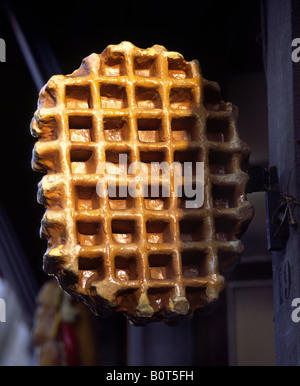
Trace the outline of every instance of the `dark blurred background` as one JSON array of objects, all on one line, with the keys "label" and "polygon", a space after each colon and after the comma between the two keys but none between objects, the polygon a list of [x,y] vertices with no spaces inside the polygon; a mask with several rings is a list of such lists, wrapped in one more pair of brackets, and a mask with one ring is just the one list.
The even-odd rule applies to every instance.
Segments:
[{"label": "dark blurred background", "polygon": [[[1,149],[0,153],[2,169],[0,198],[39,288],[48,279],[42,271],[42,258],[47,243],[39,238],[39,227],[44,208],[36,202],[37,184],[43,176],[31,170],[31,154],[35,139],[31,137],[29,130],[30,122],[36,108],[38,94],[37,79],[34,80],[24,56],[24,44],[17,39],[16,32],[19,27],[33,56],[43,84],[55,73],[69,74],[80,66],[82,59],[94,52],[100,53],[110,44],[117,44],[126,39],[139,47],[146,48],[158,43],[169,50],[180,52],[189,61],[193,59],[199,60],[204,78],[220,83],[224,100],[232,102],[238,106],[240,113],[240,136],[251,146],[251,164],[261,165],[268,164],[266,91],[262,50],[260,0],[234,1],[199,0],[186,2],[97,1],[75,2],[52,1],[45,4],[39,1],[2,1],[0,11],[0,37],[6,41],[6,63],[0,63]],[[244,239],[245,253],[241,265],[227,278],[232,284],[222,296],[219,307],[210,316],[196,316],[188,326],[178,330],[178,335],[190,337],[177,349],[190,352],[188,364],[212,365],[249,364],[258,361],[274,364],[273,341],[268,341],[265,345],[266,356],[258,360],[262,347],[252,348],[247,329],[251,323],[259,325],[261,321],[240,321],[245,316],[239,307],[247,301],[254,307],[250,315],[259,314],[260,309],[271,309],[271,260],[266,248],[264,209],[263,196],[254,193],[249,198],[255,206],[257,214]],[[149,337],[161,334],[168,336],[170,328],[148,327],[136,332],[121,315],[108,321],[99,321],[103,331],[108,333],[102,335],[103,364],[157,364],[150,358],[157,348],[150,346]],[[253,333],[258,341],[265,334],[263,328],[272,328],[271,316],[266,314],[267,327],[262,326],[262,331]],[[146,342],[149,348],[138,363],[139,347]],[[265,292],[267,306],[258,302]],[[229,325],[233,319],[236,329],[231,329]],[[177,364],[181,357],[175,357],[172,363]],[[165,364],[163,358],[160,363]]]}]

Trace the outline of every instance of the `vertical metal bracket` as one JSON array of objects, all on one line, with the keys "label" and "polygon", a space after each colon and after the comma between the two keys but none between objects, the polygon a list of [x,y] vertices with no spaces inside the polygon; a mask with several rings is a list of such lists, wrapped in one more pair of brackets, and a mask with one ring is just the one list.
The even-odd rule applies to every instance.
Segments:
[{"label": "vertical metal bracket", "polygon": [[267,240],[267,246],[269,251],[279,251],[283,249],[289,236],[289,232],[288,221],[284,220],[282,224],[281,223],[282,213],[279,208],[281,201],[281,193],[279,189],[278,172],[276,166],[249,166],[248,173],[250,178],[246,188],[246,193],[259,192],[265,192],[266,218]]}]

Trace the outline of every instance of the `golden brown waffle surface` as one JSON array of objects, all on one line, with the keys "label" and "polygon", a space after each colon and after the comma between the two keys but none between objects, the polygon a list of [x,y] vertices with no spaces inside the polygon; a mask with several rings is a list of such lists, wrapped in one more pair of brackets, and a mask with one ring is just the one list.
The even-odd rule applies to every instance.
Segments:
[{"label": "golden brown waffle surface", "polygon": [[[202,78],[196,61],[188,62],[178,53],[167,51],[164,47],[156,45],[147,49],[140,49],[128,42],[106,47],[102,54],[93,54],[83,60],[81,67],[69,76],[53,76],[40,92],[38,107],[31,124],[31,133],[38,138],[34,149],[32,163],[34,169],[47,173],[39,183],[38,199],[46,208],[41,227],[41,235],[48,240],[48,248],[44,256],[44,271],[57,277],[63,289],[85,301],[94,311],[104,316],[120,311],[125,313],[133,323],[141,324],[154,320],[162,320],[169,323],[191,317],[196,309],[201,308],[216,300],[225,283],[222,272],[238,260],[243,250],[240,238],[253,216],[253,208],[246,198],[245,191],[248,175],[243,171],[249,152],[247,145],[239,139],[236,125],[237,109],[221,99],[219,86]],[[200,208],[189,208],[187,202],[192,199],[184,194],[185,190],[170,178],[169,197],[165,197],[164,190],[166,183],[164,174],[156,175],[156,188],[142,184],[140,168],[127,170],[123,177],[111,175],[109,167],[123,170],[120,155],[126,155],[128,164],[143,163],[147,174],[151,172],[151,163],[183,164],[187,162],[204,162],[204,202]],[[135,195],[120,193],[134,182],[139,189]],[[116,184],[116,192],[109,188]]]}]

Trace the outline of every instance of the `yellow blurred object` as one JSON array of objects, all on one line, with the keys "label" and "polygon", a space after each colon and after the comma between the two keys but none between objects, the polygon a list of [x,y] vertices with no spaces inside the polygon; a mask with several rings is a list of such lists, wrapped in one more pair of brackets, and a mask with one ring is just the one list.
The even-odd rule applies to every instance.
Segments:
[{"label": "yellow blurred object", "polygon": [[61,326],[67,326],[68,330],[75,333],[72,336],[74,348],[70,348],[77,351],[70,354],[76,359],[76,365],[85,366],[94,366],[99,365],[99,358],[97,346],[97,340],[95,335],[94,316],[84,304],[71,300],[70,296],[62,290],[55,279],[45,283],[41,289],[37,298],[37,307],[35,316],[33,336],[37,357],[37,364],[40,366],[68,366],[70,363],[68,349],[66,345],[64,334],[65,329]]}]

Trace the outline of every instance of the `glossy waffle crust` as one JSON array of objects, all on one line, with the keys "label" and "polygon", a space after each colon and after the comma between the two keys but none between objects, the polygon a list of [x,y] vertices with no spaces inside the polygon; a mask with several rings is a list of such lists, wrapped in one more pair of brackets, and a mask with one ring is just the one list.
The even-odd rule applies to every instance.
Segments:
[{"label": "glossy waffle crust", "polygon": [[[108,316],[118,311],[124,312],[133,323],[142,324],[155,319],[171,323],[191,317],[196,309],[201,308],[216,300],[225,283],[222,273],[237,262],[244,248],[239,239],[253,216],[253,208],[246,199],[244,190],[249,176],[243,171],[249,152],[247,145],[239,139],[236,126],[237,112],[235,107],[222,101],[218,84],[202,79],[196,61],[186,62],[180,53],[169,52],[161,45],[142,50],[127,42],[117,45],[108,46],[101,55],[93,54],[84,60],[80,68],[69,76],[53,76],[40,92],[38,107],[31,124],[31,133],[38,138],[34,149],[32,163],[34,169],[47,173],[39,183],[38,199],[47,209],[42,220],[41,235],[48,240],[48,248],[44,256],[44,271],[55,276],[66,291],[82,299],[99,315]],[[185,190],[170,177],[169,197],[163,192],[166,187],[165,175],[161,173],[156,176],[154,187],[141,182],[139,170],[128,170],[121,176],[114,176],[102,165],[106,163],[117,170],[127,166],[120,163],[120,155],[126,155],[127,165],[140,161],[149,173],[153,162],[182,165],[186,162],[204,162],[204,202],[201,208],[188,208],[186,203],[192,199],[184,194]],[[134,181],[140,189],[135,196],[122,194]],[[99,195],[99,185],[104,193]]]}]

